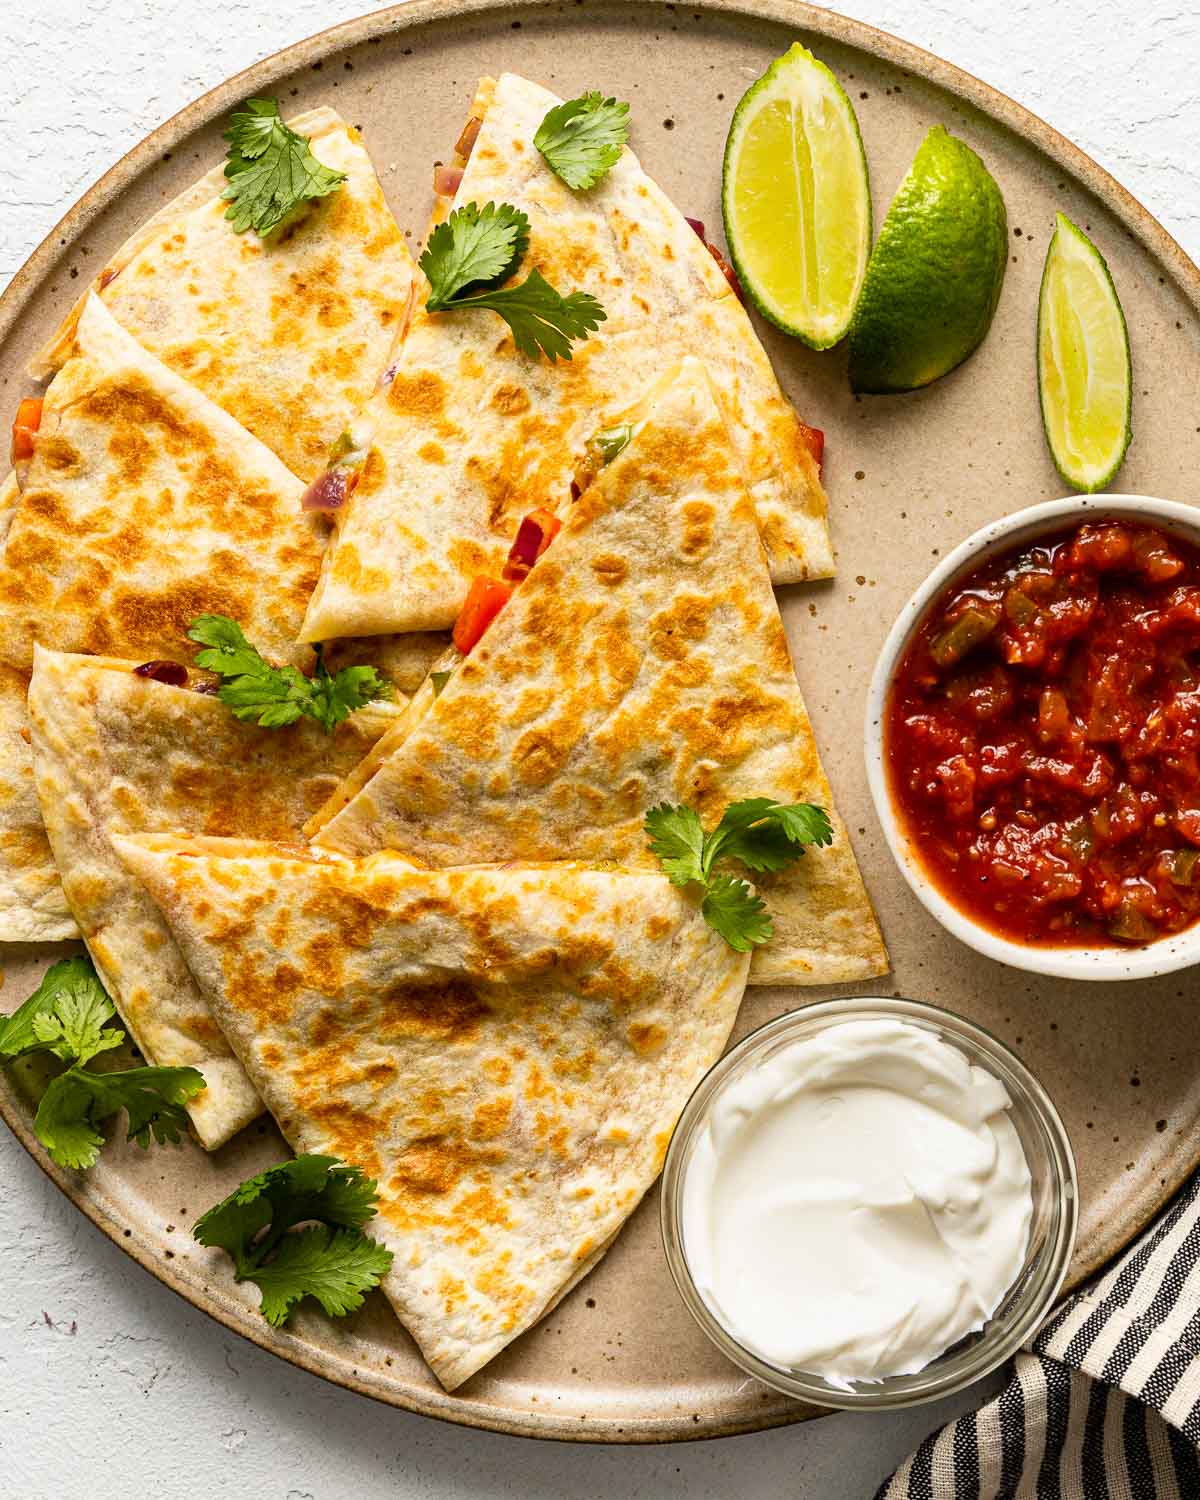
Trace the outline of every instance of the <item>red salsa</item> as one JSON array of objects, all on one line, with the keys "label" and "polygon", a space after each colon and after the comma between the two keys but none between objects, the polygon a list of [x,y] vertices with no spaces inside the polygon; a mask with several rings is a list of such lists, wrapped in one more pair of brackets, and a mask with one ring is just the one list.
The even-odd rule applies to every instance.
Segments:
[{"label": "red salsa", "polygon": [[935,884],[957,907],[998,934],[1023,943],[1084,946],[1146,943],[1200,919],[1200,549],[1148,526],[1100,520],[1055,534],[994,558],[946,591],[931,608],[900,661],[889,696],[885,727],[885,756],[899,817]]}]

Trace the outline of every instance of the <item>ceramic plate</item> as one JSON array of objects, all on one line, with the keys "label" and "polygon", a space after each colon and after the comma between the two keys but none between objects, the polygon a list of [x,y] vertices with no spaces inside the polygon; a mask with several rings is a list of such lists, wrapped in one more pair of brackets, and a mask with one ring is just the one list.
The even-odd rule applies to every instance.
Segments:
[{"label": "ceramic plate", "polygon": [[[596,86],[632,101],[634,148],[682,211],[719,227],[720,160],[731,111],[748,84],[798,36],[836,71],[856,104],[880,217],[927,128],[941,122],[979,151],[1000,183],[1009,210],[1011,260],[995,326],[981,350],[956,373],[917,395],[857,399],[849,393],[841,350],[819,355],[769,329],[765,343],[802,416],[827,431],[826,478],[840,569],[835,581],[785,590],[781,597],[795,659],[829,772],[893,952],[895,973],[873,990],[931,1000],[980,1022],[1014,1048],[1051,1091],[1074,1137],[1083,1194],[1075,1281],[1101,1264],[1132,1236],[1193,1167],[1200,1098],[1195,1012],[1200,986],[1186,973],[1130,986],[1035,979],[977,956],[936,926],[894,868],[871,810],[862,759],[863,702],[871,668],[893,617],[939,556],[989,519],[1062,493],[1042,440],[1034,377],[1036,293],[1056,208],[1086,228],[1108,259],[1130,324],[1136,382],[1133,445],[1119,481],[1122,490],[1190,501],[1200,460],[1195,393],[1200,384],[1200,275],[1162,228],[1095,164],[1012,101],[920,50],[822,10],[777,0],[709,0],[669,6],[598,0],[510,4],[487,0],[420,0],[346,24],[276,55],[219,87],[156,131],[87,193],[19,273],[0,303],[0,372],[7,410],[28,388],[23,366],[99,263],[143,219],[222,156],[222,119],[249,94],[278,95],[289,113],[328,101],[362,129],[399,222],[417,243],[430,205],[431,166],[456,140],[478,75],[511,68],[571,97]],[[160,1279],[227,1325],[290,1361],[385,1402],[464,1423],[541,1437],[626,1441],[712,1437],[794,1421],[816,1413],[747,1379],[707,1344],[674,1294],[660,1248],[655,1194],[644,1203],[603,1263],[549,1316],[452,1397],[441,1392],[379,1295],[353,1320],[301,1313],[289,1331],[273,1332],[255,1311],[253,1289],[234,1286],[226,1259],[191,1242],[190,1222],[243,1177],[285,1154],[274,1128],[258,1124],[210,1158],[193,1146],[147,1152],[114,1144],[86,1178],[56,1172],[30,1137],[30,1110],[3,1080],[0,1109],[12,1129],[86,1214]],[[737,1035],[776,1013],[831,991],[749,991]],[[5,1000],[11,1008],[53,953],[30,949],[4,954]]]}]

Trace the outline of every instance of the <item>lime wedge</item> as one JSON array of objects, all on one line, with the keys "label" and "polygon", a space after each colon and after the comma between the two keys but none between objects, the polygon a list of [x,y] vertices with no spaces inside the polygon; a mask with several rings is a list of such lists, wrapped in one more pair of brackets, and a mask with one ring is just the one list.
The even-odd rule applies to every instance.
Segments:
[{"label": "lime wedge", "polygon": [[742,97],[733,115],[725,151],[723,173],[723,216],[728,246],[743,287],[762,315],[818,350],[832,346],[844,336],[859,295],[869,250],[872,221],[867,164],[853,107],[831,71],[797,42]]},{"label": "lime wedge", "polygon": [[918,389],[949,373],[971,354],[987,334],[999,299],[1007,262],[1007,224],[1004,203],[997,184],[975,152],[938,125],[927,133],[888,211],[872,253],[849,337],[849,377],[856,393],[893,393]]},{"label": "lime wedge", "polygon": [[1131,438],[1131,362],[1126,322],[1107,264],[1093,243],[1068,219],[1059,212],[1044,266],[1038,312],[1038,376],[1040,401],[1047,442],[1059,473],[1074,489],[1087,492],[1105,489],[1122,463]]}]

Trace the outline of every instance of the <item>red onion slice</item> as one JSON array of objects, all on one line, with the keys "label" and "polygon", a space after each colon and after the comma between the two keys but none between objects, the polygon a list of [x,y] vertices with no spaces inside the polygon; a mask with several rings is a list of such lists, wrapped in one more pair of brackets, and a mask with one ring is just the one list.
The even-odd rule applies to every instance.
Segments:
[{"label": "red onion slice", "polygon": [[695,232],[702,242],[707,243],[706,231],[704,222],[697,219],[685,216],[685,221]]},{"label": "red onion slice", "polygon": [[142,664],[134,668],[134,675],[176,687],[186,686],[188,681],[188,672],[186,667],[174,661],[155,659]]},{"label": "red onion slice", "polygon": [[532,516],[526,516],[521,522],[508,555],[509,562],[529,570],[538,558],[542,545],[544,534],[543,529]]},{"label": "red onion slice", "polygon": [[342,465],[336,465],[327,469],[309,484],[303,495],[301,505],[304,512],[332,512],[340,510],[346,503],[358,478],[358,470]]},{"label": "red onion slice", "polygon": [[434,168],[433,183],[434,192],[442,197],[452,198],[457,192],[464,174],[464,168],[457,166],[440,163],[436,163]]}]

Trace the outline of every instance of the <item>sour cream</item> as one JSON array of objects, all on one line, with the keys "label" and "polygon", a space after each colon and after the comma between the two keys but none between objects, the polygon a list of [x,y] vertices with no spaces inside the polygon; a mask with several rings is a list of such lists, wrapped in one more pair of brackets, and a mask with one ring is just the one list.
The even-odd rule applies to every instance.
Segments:
[{"label": "sour cream", "polygon": [[1002,1083],[932,1032],[908,1022],[882,1019],[841,1022],[782,1048],[717,1093],[685,1167],[681,1204],[682,1246],[694,1284],[716,1318],[740,1345],[777,1367],[819,1375],[840,1388],[918,1371],[991,1317],[1023,1267],[1032,1216],[1031,1176]]}]

